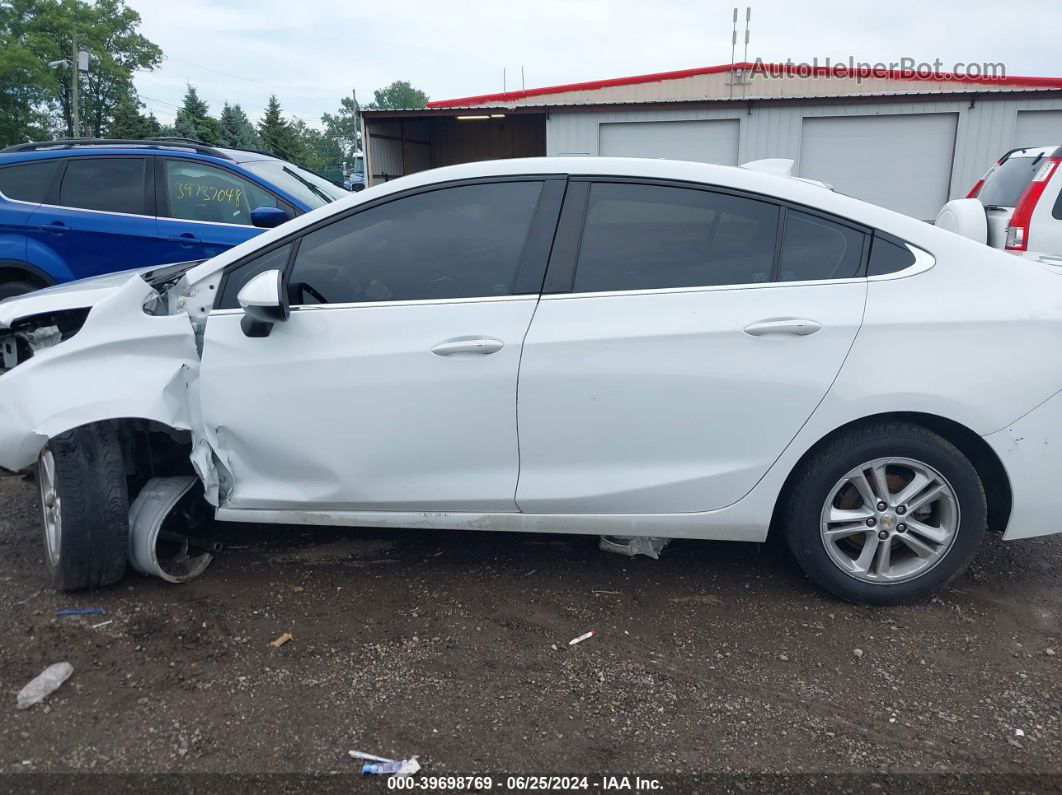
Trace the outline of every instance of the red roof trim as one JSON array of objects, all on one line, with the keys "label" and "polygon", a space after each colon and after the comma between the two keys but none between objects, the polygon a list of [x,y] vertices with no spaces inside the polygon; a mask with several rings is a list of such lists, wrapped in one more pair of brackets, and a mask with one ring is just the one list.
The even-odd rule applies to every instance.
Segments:
[{"label": "red roof trim", "polygon": [[588,91],[620,86],[642,84],[739,70],[769,72],[772,76],[793,75],[799,77],[870,78],[908,80],[922,82],[950,82],[1010,86],[1027,86],[1051,88],[1062,88],[1062,78],[1015,76],[998,77],[986,76],[976,77],[951,73],[926,73],[913,70],[880,70],[872,68],[850,69],[844,64],[816,67],[787,64],[745,63],[730,64],[545,87],[453,99],[432,101],[426,103],[429,108],[449,108],[512,102],[538,96],[579,91]]}]

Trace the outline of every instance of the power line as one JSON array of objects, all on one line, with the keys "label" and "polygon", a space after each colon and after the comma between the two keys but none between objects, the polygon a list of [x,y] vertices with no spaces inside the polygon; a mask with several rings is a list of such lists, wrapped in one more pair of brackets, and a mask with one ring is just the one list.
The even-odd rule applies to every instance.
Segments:
[{"label": "power line", "polygon": [[229,77],[249,82],[258,83],[264,85],[271,85],[269,82],[258,79],[245,77],[220,70],[173,56],[167,55],[164,59],[177,61],[202,69]]}]

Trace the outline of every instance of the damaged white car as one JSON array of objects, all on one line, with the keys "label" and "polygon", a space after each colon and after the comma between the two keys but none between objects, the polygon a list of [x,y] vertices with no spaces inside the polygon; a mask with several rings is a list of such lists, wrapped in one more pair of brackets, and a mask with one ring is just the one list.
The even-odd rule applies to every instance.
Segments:
[{"label": "damaged white car", "polygon": [[48,570],[60,589],[96,587],[118,580],[128,564],[178,581],[202,572],[212,551],[198,518],[268,523],[473,529],[763,541],[771,528],[785,535],[798,561],[819,585],[845,599],[886,605],[921,597],[945,585],[968,565],[987,527],[1013,540],[1062,530],[1062,445],[1062,281],[1056,268],[1016,258],[814,184],[757,170],[652,160],[558,158],[477,163],[424,172],[376,187],[300,217],[208,261],[69,284],[0,303],[0,467],[38,470]]}]

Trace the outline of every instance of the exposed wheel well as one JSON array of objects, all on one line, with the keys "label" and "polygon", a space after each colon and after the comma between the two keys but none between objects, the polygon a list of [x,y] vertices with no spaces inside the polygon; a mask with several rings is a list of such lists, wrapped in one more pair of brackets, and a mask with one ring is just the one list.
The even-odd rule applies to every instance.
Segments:
[{"label": "exposed wheel well", "polygon": [[159,422],[142,419],[123,418],[106,422],[114,428],[120,442],[127,475],[129,499],[133,501],[147,481],[153,477],[196,474],[190,460],[192,445],[190,432],[175,429]]},{"label": "exposed wheel well", "polygon": [[31,283],[40,288],[50,286],[53,282],[41,273],[32,268],[8,261],[0,261],[0,284],[12,281],[26,282]]},{"label": "exposed wheel well", "polygon": [[1012,494],[1008,476],[998,457],[988,444],[977,434],[959,423],[936,415],[916,412],[894,412],[869,416],[846,424],[832,431],[810,448],[794,466],[779,494],[773,513],[770,533],[772,537],[780,520],[781,510],[796,472],[804,461],[835,436],[856,426],[871,424],[892,420],[903,420],[926,428],[936,433],[954,445],[966,456],[977,471],[984,487],[987,504],[988,529],[1001,534],[1006,530],[1012,508]]}]

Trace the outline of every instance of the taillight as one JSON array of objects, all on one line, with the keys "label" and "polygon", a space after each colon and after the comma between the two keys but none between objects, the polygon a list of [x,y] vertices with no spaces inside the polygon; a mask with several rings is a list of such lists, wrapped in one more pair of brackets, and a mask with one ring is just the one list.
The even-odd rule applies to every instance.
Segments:
[{"label": "taillight", "polygon": [[1012,251],[1027,251],[1029,243],[1029,227],[1033,212],[1048,183],[1062,159],[1057,157],[1052,157],[1045,160],[1023,193],[1017,204],[1007,232],[1005,249]]},{"label": "taillight", "polygon": [[976,198],[985,181],[983,177],[977,181],[977,182],[969,192],[965,198]]}]

